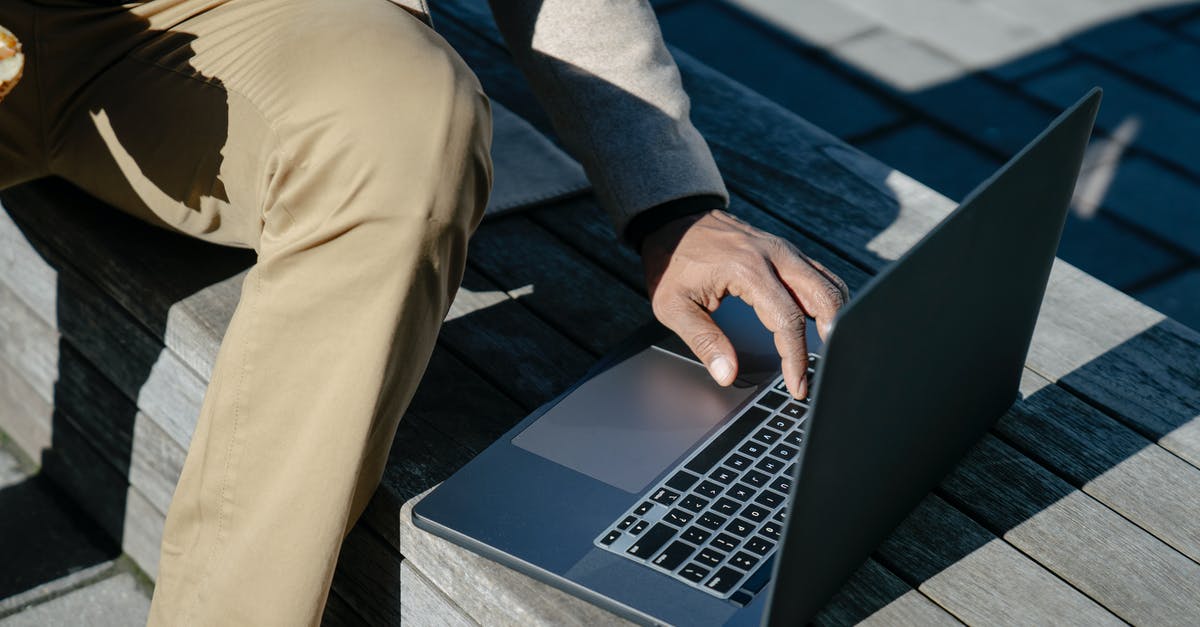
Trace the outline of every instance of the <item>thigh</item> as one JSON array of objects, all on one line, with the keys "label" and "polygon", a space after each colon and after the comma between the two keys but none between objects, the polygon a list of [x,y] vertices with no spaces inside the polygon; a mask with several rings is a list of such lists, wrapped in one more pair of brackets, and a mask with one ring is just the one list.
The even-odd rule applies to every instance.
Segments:
[{"label": "thigh", "polygon": [[[455,73],[470,73],[445,42],[413,16],[386,0],[173,0],[167,3],[151,2],[129,9],[144,21],[133,48],[72,96],[52,134],[51,169],[97,196],[128,212],[210,241],[259,248],[267,210],[278,200],[279,187],[314,169],[345,173],[321,178],[332,186],[353,185],[365,161],[382,168],[395,162],[394,155],[415,149],[406,145],[407,132],[429,122],[430,97],[418,95],[438,66],[453,65]],[[345,201],[345,196],[311,188],[306,193],[329,198],[329,205]],[[179,14],[180,8],[195,8],[194,15]],[[174,12],[165,18],[160,5]]]},{"label": "thigh", "polygon": [[42,132],[44,122],[39,114],[37,92],[38,68],[36,56],[33,52],[35,27],[34,7],[23,0],[4,0],[0,5],[0,24],[16,34],[25,48],[26,64],[24,75],[17,87],[0,103],[0,190],[43,175],[48,171]]}]

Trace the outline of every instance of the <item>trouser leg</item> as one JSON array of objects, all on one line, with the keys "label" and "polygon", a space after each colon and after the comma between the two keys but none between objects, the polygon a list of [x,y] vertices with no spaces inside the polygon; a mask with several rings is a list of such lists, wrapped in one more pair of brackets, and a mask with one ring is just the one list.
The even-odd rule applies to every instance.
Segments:
[{"label": "trouser leg", "polygon": [[[463,272],[468,238],[481,216],[490,184],[490,119],[487,103],[473,75],[444,41],[410,15],[382,0],[234,0],[203,3],[207,10],[157,30],[156,2],[143,5],[149,32],[136,48],[78,91],[60,113],[51,158],[53,170],[123,209],[208,240],[254,247],[258,253],[222,345],[166,524],[151,624],[313,624],[320,616],[341,542],[379,481],[395,429],[432,351],[436,333]],[[165,15],[188,4],[172,0]]]}]

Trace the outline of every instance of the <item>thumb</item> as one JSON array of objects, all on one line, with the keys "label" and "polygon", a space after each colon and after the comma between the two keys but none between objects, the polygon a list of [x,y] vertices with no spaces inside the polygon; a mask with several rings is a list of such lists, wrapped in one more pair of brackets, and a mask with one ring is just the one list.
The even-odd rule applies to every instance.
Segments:
[{"label": "thumb", "polygon": [[731,342],[711,318],[708,311],[691,301],[687,301],[683,304],[664,315],[659,316],[660,322],[678,335],[700,361],[704,364],[710,375],[719,385],[728,386],[734,382],[737,372],[737,357]]}]

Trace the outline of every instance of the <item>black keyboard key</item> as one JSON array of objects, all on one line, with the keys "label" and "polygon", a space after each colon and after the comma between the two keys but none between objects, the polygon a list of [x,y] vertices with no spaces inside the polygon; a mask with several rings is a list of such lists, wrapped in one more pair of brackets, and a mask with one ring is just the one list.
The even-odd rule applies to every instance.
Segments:
[{"label": "black keyboard key", "polygon": [[798,419],[805,415],[807,408],[798,403],[792,402],[787,405],[781,413],[786,416],[794,419]]},{"label": "black keyboard key", "polygon": [[754,441],[749,441],[742,445],[738,450],[742,453],[754,458],[759,457],[765,453],[767,449],[767,447],[761,443]]},{"label": "black keyboard key", "polygon": [[689,564],[680,570],[679,574],[686,579],[698,584],[701,581],[709,574],[710,570],[701,566],[694,562]]},{"label": "black keyboard key", "polygon": [[758,403],[771,409],[778,409],[783,403],[787,401],[788,396],[774,391],[768,391],[758,402]]},{"label": "black keyboard key", "polygon": [[738,483],[730,487],[727,492],[728,496],[743,503],[748,502],[755,492],[755,489],[742,483]]},{"label": "black keyboard key", "polygon": [[637,518],[633,516],[628,516],[618,524],[617,528],[620,530],[624,530],[628,528],[636,522]]},{"label": "black keyboard key", "polygon": [[704,509],[704,508],[709,502],[708,500],[695,495],[689,494],[680,502],[680,506],[693,512],[698,512]]},{"label": "black keyboard key", "polygon": [[637,535],[644,531],[649,524],[647,521],[643,520],[636,523],[630,531],[631,535]]},{"label": "black keyboard key", "polygon": [[786,499],[782,496],[768,490],[759,494],[755,501],[771,509],[773,509]]},{"label": "black keyboard key", "polygon": [[742,579],[743,574],[728,567],[721,567],[705,584],[704,586],[721,594],[728,592]]},{"label": "black keyboard key", "polygon": [[700,477],[684,471],[678,471],[665,485],[677,491],[683,492],[688,490]]},{"label": "black keyboard key", "polygon": [[759,536],[751,539],[746,543],[745,548],[760,555],[767,553],[772,547],[773,549],[775,543]]},{"label": "black keyboard key", "polygon": [[716,470],[710,475],[710,479],[725,485],[729,484],[732,481],[738,476],[737,472],[722,466]]},{"label": "black keyboard key", "polygon": [[736,512],[741,508],[741,504],[728,498],[720,498],[712,507],[712,511],[726,516],[731,515]]},{"label": "black keyboard key", "polygon": [[772,518],[781,522],[786,522],[787,512],[786,508],[785,508],[778,511]]},{"label": "black keyboard key", "polygon": [[642,503],[633,513],[638,516],[644,515],[649,512],[653,508],[653,504],[647,501]]},{"label": "black keyboard key", "polygon": [[766,484],[770,477],[767,475],[756,470],[751,470],[742,477],[742,480],[751,485],[757,487],[761,487]]},{"label": "black keyboard key", "polygon": [[778,541],[781,535],[782,527],[780,523],[773,521],[768,521],[760,530],[761,534],[768,539]]},{"label": "black keyboard key", "polygon": [[664,516],[663,521],[679,527],[684,526],[692,520],[693,514],[687,512],[678,507],[669,512]]},{"label": "black keyboard key", "polygon": [[760,558],[740,550],[730,560],[729,564],[741,570],[748,572],[759,562]]},{"label": "black keyboard key", "polygon": [[795,423],[795,421],[783,416],[777,415],[772,418],[767,425],[782,432],[788,431]]},{"label": "black keyboard key", "polygon": [[725,559],[726,554],[711,548],[706,548],[700,552],[695,561],[711,567],[717,566],[719,564]]},{"label": "black keyboard key", "polygon": [[703,451],[691,459],[685,466],[687,470],[700,474],[706,473],[730,452],[744,439],[746,435],[763,423],[769,415],[768,411],[751,405],[741,416],[735,418],[733,422],[715,439],[708,444]]},{"label": "black keyboard key", "polygon": [[669,571],[673,571],[685,561],[695,550],[695,548],[683,542],[676,541],[672,544],[652,561],[653,564]]},{"label": "black keyboard key", "polygon": [[727,532],[734,534],[740,537],[745,537],[754,530],[755,524],[744,520],[735,518],[734,520],[730,522],[726,528]]},{"label": "black keyboard key", "polygon": [[725,465],[736,470],[740,471],[744,470],[750,466],[752,462],[752,459],[736,453],[733,454],[726,460]]},{"label": "black keyboard key", "polygon": [[707,512],[701,516],[696,523],[700,525],[712,530],[717,530],[728,519],[711,512]]},{"label": "black keyboard key", "polygon": [[681,538],[687,541],[697,545],[703,544],[711,535],[711,532],[701,529],[697,526],[692,526],[682,534]]},{"label": "black keyboard key", "polygon": [[784,460],[790,460],[794,458],[798,450],[797,448],[784,444],[780,444],[771,451],[771,455]]},{"label": "black keyboard key", "polygon": [[723,533],[717,535],[711,543],[713,547],[726,552],[731,552],[739,546],[740,542],[738,538]]},{"label": "black keyboard key", "polygon": [[784,472],[782,476],[791,477],[795,476],[796,464],[792,462],[787,468]]},{"label": "black keyboard key", "polygon": [[785,436],[784,440],[782,441],[792,446],[799,447],[803,440],[802,431],[794,431]]},{"label": "black keyboard key", "polygon": [[756,467],[770,474],[774,474],[781,468],[784,466],[784,462],[769,457],[765,457],[756,464]]},{"label": "black keyboard key", "polygon": [[661,548],[669,539],[675,535],[677,530],[665,524],[659,523],[650,529],[632,545],[627,549],[627,553],[636,557],[647,559]]},{"label": "black keyboard key", "polygon": [[702,482],[695,488],[694,492],[706,497],[713,498],[720,494],[723,488],[720,484],[715,483],[706,480]]},{"label": "black keyboard key", "polygon": [[781,493],[785,494],[789,493],[792,481],[790,476],[783,476],[780,477],[770,484],[771,489],[775,490]]},{"label": "black keyboard key", "polygon": [[764,428],[758,431],[752,438],[766,444],[770,444],[774,442],[779,438],[779,434],[769,429]]},{"label": "black keyboard key", "polygon": [[663,505],[670,506],[679,498],[680,494],[665,488],[660,488],[649,499]]},{"label": "black keyboard key", "polygon": [[614,531],[609,532],[601,541],[601,545],[602,544],[606,546],[610,545],[614,542],[621,537],[622,534],[618,531]]},{"label": "black keyboard key", "polygon": [[743,509],[740,516],[755,523],[760,523],[765,520],[770,516],[771,510],[755,504],[750,504]]}]

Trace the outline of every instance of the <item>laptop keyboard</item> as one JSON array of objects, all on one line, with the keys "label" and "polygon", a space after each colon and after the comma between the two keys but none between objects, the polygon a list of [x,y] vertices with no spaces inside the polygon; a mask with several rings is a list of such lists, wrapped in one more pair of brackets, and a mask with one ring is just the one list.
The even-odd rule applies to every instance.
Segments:
[{"label": "laptop keyboard", "polygon": [[[783,530],[795,461],[805,436],[809,400],[792,400],[780,377],[719,432],[646,493],[648,498],[637,502],[594,540],[596,546],[664,573],[715,596],[745,604],[764,586]],[[810,384],[819,356],[810,354],[808,371]]]}]

